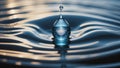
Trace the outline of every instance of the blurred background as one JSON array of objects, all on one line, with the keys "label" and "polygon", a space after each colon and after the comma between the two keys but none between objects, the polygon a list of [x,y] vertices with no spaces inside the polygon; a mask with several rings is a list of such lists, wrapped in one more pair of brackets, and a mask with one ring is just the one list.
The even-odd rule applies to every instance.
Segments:
[{"label": "blurred background", "polygon": [[[56,49],[54,49],[54,45],[52,42],[52,26],[55,21],[55,20],[59,19],[59,4],[60,0],[0,0],[0,67],[19,68],[24,68],[22,67],[29,68],[61,68],[61,66],[60,55],[58,54]],[[120,66],[120,35],[120,0],[63,0],[63,7],[64,5],[63,14],[63,18],[67,20],[69,22],[71,30],[71,39],[70,47],[66,56],[66,61],[64,64],[67,66],[64,68],[116,68]]]}]

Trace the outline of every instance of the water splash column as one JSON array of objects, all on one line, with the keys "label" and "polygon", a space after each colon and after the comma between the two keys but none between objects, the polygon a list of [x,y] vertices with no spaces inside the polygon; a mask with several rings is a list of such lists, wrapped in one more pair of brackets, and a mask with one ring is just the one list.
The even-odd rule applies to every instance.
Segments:
[{"label": "water splash column", "polygon": [[70,40],[69,41],[70,37],[69,39],[70,33],[70,26],[68,22],[66,21],[68,20],[63,19],[62,10],[63,12],[63,7],[62,0],[60,2],[59,10],[60,14],[59,15],[59,19],[55,21],[55,23],[53,25],[53,32],[52,30],[53,35],[54,39],[53,37],[53,42],[55,46],[55,48],[59,50],[67,48],[69,48],[69,44]]},{"label": "water splash column", "polygon": [[61,68],[66,68],[66,57],[67,49],[69,48],[70,38],[69,39],[70,33],[70,26],[68,22],[66,21],[68,20],[63,19],[63,17],[62,13],[63,9],[62,0],[61,0],[59,8],[60,16],[59,14],[59,19],[55,21],[53,25],[53,29],[52,33],[54,38],[53,37],[53,42],[55,46],[55,49],[57,49],[59,54],[60,54]]}]

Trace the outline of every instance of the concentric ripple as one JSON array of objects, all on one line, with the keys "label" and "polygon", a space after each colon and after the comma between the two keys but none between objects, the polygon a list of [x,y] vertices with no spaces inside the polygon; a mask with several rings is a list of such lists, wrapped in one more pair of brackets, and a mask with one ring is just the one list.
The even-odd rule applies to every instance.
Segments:
[{"label": "concentric ripple", "polygon": [[[37,1],[31,0],[0,0],[0,62],[3,63],[7,63],[20,66],[27,66],[35,68],[35,67],[44,68],[60,68],[61,66],[60,56],[57,51],[58,50],[54,49],[54,45],[52,42],[52,26],[56,19],[60,17],[56,14],[59,14],[58,9],[57,11],[58,1],[54,0],[35,0]],[[71,42],[69,46],[68,52],[66,56],[66,68],[115,68],[120,66],[120,61],[119,57],[120,49],[120,15],[119,11],[120,9],[119,0],[69,0],[65,0],[64,2],[64,6],[65,8],[63,14],[63,18],[65,18],[69,23],[71,27],[72,32],[71,30],[70,40]]]}]

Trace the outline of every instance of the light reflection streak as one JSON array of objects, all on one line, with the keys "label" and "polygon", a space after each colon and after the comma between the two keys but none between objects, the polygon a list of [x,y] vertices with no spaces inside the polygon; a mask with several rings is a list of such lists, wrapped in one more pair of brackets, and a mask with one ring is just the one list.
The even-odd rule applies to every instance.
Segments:
[{"label": "light reflection streak", "polygon": [[32,48],[32,47],[27,45],[23,43],[10,43],[4,42],[0,42],[0,46],[1,44],[4,45],[9,45],[10,47],[10,45],[14,46],[18,46],[28,48]]},{"label": "light reflection streak", "polygon": [[[73,34],[74,35],[70,35],[75,39],[71,39],[71,40],[75,40],[80,39],[84,37],[89,36],[91,34],[99,32],[106,32],[114,34],[118,34],[119,35],[120,34],[118,29],[118,31],[116,31],[110,28],[101,26],[90,26],[85,28],[84,28],[80,30],[72,32]],[[90,30],[92,31],[86,32],[89,30]],[[93,30],[91,29],[95,29]],[[75,35],[75,33],[76,33],[76,34]]]},{"label": "light reflection streak", "polygon": [[55,46],[53,44],[41,43],[37,43],[44,46],[51,47],[53,48]]},{"label": "light reflection streak", "polygon": [[93,42],[89,42],[89,44],[85,43],[87,44],[81,44],[81,46],[79,45],[74,45],[69,47],[72,48],[78,48],[83,47],[92,46],[99,43],[99,41],[95,41]]},{"label": "light reflection streak", "polygon": [[[94,31],[92,29],[96,30],[97,29],[101,29],[105,30],[105,27],[101,26],[88,26],[90,27],[83,28],[83,29],[72,32],[73,35],[72,35],[74,38],[75,40],[77,37],[81,37],[81,38],[85,36],[86,36],[85,33],[86,32],[89,30],[90,30]],[[72,38],[71,40],[73,40]],[[75,35],[75,33],[76,33],[76,34]]]},{"label": "light reflection streak", "polygon": [[[11,37],[7,36],[9,37],[0,37],[1,38],[6,39],[10,39],[22,42],[22,43],[33,47],[44,48],[46,47],[42,46],[41,46],[35,43],[33,43],[30,41],[26,39],[21,38],[16,36],[9,36]],[[52,49],[54,48],[49,48],[49,47],[47,48]]]},{"label": "light reflection streak", "polygon": [[[54,58],[54,57],[49,58],[51,57],[45,57],[45,55],[38,54],[34,54],[26,52],[15,51],[9,50],[0,50],[0,55],[8,56],[20,58],[32,59],[37,60],[42,60],[46,61],[44,60],[49,61],[47,60],[52,61],[59,60],[59,57]],[[4,54],[5,53],[7,54]]]},{"label": "light reflection streak", "polygon": [[18,13],[18,10],[14,9],[10,10],[9,9],[8,14],[14,14]]},{"label": "light reflection streak", "polygon": [[[15,1],[16,0],[7,0],[8,4],[5,6],[8,8],[12,8],[18,5],[17,4]],[[14,14],[18,12],[18,10],[12,9],[8,11],[8,14]],[[12,19],[20,17],[19,15],[13,15],[7,18]]]},{"label": "light reflection streak", "polygon": [[55,53],[57,54],[57,51],[47,51],[35,50],[32,49],[28,50],[29,52],[38,53],[48,54]]},{"label": "light reflection streak", "polygon": [[29,62],[33,65],[40,65],[42,63],[38,62]]},{"label": "light reflection streak", "polygon": [[21,64],[22,66],[22,62],[16,62],[15,64],[20,66]]},{"label": "light reflection streak", "polygon": [[97,33],[102,32],[106,32],[114,34],[120,35],[120,33],[117,32],[120,32],[120,31],[108,30],[94,30],[89,32],[88,32],[83,35],[80,37],[78,38],[82,38],[91,34],[97,32],[95,33],[99,32]]},{"label": "light reflection streak", "polygon": [[119,53],[120,51],[120,49],[114,49],[116,50],[107,51],[99,53],[96,53],[84,55],[67,55],[67,60],[72,61],[70,60],[75,61],[79,59],[85,59],[98,57],[102,57],[110,55],[115,53]]},{"label": "light reflection streak", "polygon": [[17,2],[14,1],[16,0],[7,0],[8,3],[7,3],[6,7],[11,8],[17,6]]},{"label": "light reflection streak", "polygon": [[80,25],[80,27],[82,27],[91,25],[95,25],[108,26],[113,27],[120,28],[119,26],[108,23],[96,21],[92,21],[90,22],[86,22]]},{"label": "light reflection streak", "polygon": [[0,36],[1,35],[6,36],[13,36],[23,34],[23,32],[13,33],[15,34],[11,33],[13,34],[9,34],[5,33],[7,34],[1,32]]},{"label": "light reflection streak", "polygon": [[62,14],[66,15],[70,15],[68,14],[79,16],[83,16],[87,17],[94,18],[102,20],[108,21],[116,23],[119,23],[120,21],[118,20],[113,19],[105,17],[99,15],[95,15],[87,13],[76,13],[78,12],[75,13],[71,12],[73,13],[69,12],[65,12]]},{"label": "light reflection streak", "polygon": [[120,46],[118,45],[114,45],[113,43],[120,44],[120,40],[118,41],[117,42],[115,41],[108,43],[112,45],[109,45],[104,43],[103,42],[104,46],[100,46],[95,48],[84,49],[78,50],[74,50],[68,51],[68,53],[72,53],[81,52],[88,52],[98,50],[110,47],[113,47],[113,45],[116,46]]},{"label": "light reflection streak", "polygon": [[[40,33],[34,29],[29,27],[26,27],[26,26],[32,26],[28,24],[26,26],[23,25],[23,26],[21,26],[23,29],[20,29],[20,30],[15,30],[15,31],[23,31],[24,32],[28,31],[28,32],[32,33],[35,36],[39,38],[46,39],[47,40],[49,39],[49,42],[51,39],[49,38],[50,36],[49,35],[45,35],[47,33],[39,27],[39,29],[41,32],[45,33],[45,34]],[[35,26],[33,25],[33,27],[37,27],[38,28],[38,26]],[[48,34],[48,33],[47,34]],[[52,35],[51,36],[52,36]]]}]

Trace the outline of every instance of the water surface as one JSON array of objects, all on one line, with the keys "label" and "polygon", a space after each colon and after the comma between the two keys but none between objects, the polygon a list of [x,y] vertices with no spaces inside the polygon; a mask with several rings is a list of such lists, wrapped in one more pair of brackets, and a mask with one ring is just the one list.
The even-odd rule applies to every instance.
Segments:
[{"label": "water surface", "polygon": [[[15,65],[26,66],[44,68],[60,68],[61,66],[60,55],[58,54],[56,49],[54,49],[54,45],[52,42],[52,26],[55,21],[55,20],[59,18],[59,8],[58,10],[59,5],[59,1],[55,0],[49,0],[51,1],[45,0],[0,0],[0,62],[2,63],[6,63]],[[69,23],[71,27],[71,39],[70,47],[66,56],[66,68],[114,68],[120,66],[119,54],[120,52],[120,12],[119,14],[120,8],[120,1],[118,0],[66,0],[63,2],[64,6],[63,18],[67,20]]]}]

